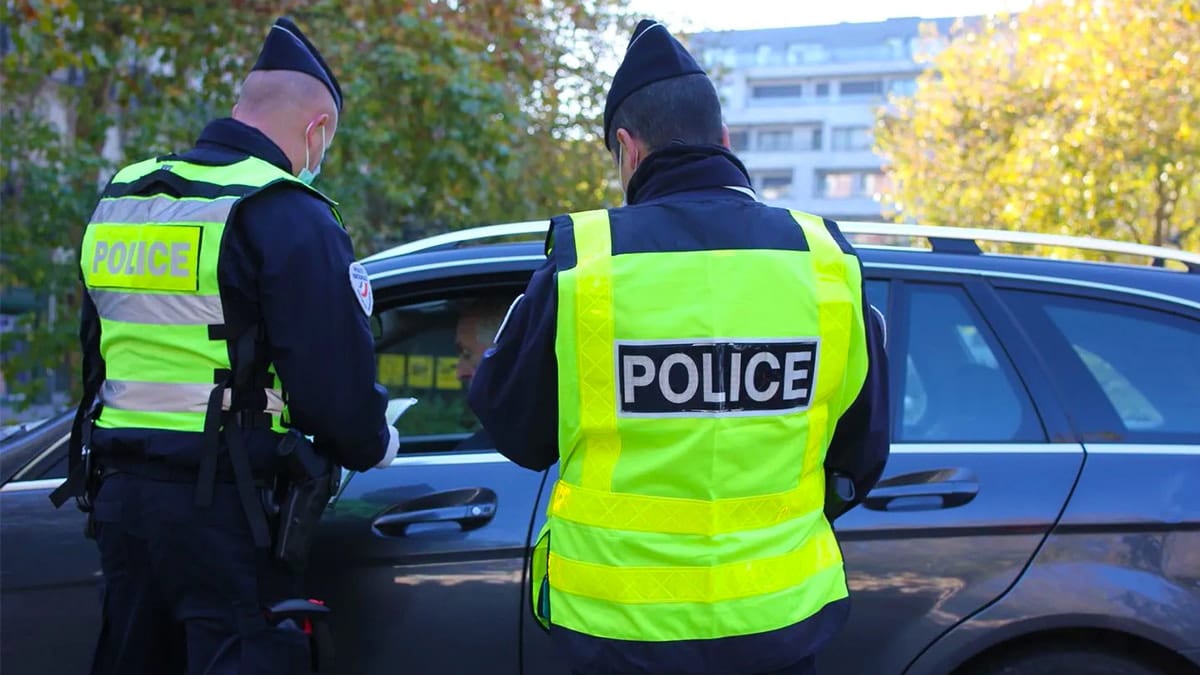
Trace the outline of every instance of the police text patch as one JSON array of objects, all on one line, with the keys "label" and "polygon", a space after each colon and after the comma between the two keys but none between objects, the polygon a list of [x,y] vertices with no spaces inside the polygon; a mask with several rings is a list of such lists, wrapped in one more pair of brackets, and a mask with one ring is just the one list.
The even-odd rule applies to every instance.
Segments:
[{"label": "police text patch", "polygon": [[88,228],[83,261],[87,283],[94,288],[196,292],[198,288],[199,270],[199,254],[203,229],[197,226],[131,225],[95,224]]},{"label": "police text patch", "polygon": [[616,345],[616,371],[618,411],[621,416],[655,416],[758,415],[806,409],[810,404],[817,364],[819,340],[815,338],[761,341],[755,340],[655,342],[618,341]]}]

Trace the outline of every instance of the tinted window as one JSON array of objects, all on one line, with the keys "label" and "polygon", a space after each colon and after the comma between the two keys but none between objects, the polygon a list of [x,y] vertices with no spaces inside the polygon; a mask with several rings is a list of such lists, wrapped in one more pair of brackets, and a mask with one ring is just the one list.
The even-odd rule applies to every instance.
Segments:
[{"label": "tinted window", "polygon": [[903,382],[902,411],[896,437],[899,442],[1015,442],[1044,440],[1044,434],[1030,399],[1007,356],[963,289],[957,285],[905,284],[905,317],[892,323],[893,329],[906,331]]},{"label": "tinted window", "polygon": [[466,394],[470,380],[484,352],[488,348],[517,292],[478,295],[395,306],[379,312],[375,324],[379,382],[387,388],[391,398],[414,397],[419,402],[404,414],[397,426],[403,436],[477,433],[481,427],[467,405]]},{"label": "tinted window", "polygon": [[886,318],[888,313],[889,293],[889,282],[877,279],[869,279],[865,281],[865,287],[868,303],[880,311],[881,314]]},{"label": "tinted window", "polygon": [[1005,294],[1047,355],[1046,361],[1073,416],[1089,441],[1200,442],[1200,322],[1180,316],[1127,304],[1070,296],[1011,290]]}]

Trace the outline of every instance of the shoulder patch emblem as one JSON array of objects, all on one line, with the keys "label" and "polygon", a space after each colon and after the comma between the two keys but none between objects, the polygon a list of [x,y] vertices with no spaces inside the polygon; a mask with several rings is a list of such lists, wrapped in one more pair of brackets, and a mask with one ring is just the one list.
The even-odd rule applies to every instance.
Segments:
[{"label": "shoulder patch emblem", "polygon": [[359,262],[353,262],[349,268],[349,274],[350,284],[355,297],[363,311],[368,317],[372,314],[373,306],[373,291],[371,285],[369,276],[365,268]]}]

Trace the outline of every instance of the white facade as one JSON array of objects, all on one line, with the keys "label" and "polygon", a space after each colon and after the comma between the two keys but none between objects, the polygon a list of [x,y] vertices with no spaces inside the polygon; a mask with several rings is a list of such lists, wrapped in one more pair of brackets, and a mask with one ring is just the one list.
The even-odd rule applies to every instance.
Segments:
[{"label": "white facade", "polygon": [[[702,33],[691,38],[691,49],[716,81],[734,150],[750,170],[755,188],[766,202],[842,220],[882,220],[878,195],[888,185],[881,158],[872,151],[877,109],[886,103],[889,94],[910,94],[923,67],[914,56],[937,49],[941,43],[920,38],[920,24],[926,20],[905,18],[873,23]],[[933,19],[943,36],[952,19]]]}]

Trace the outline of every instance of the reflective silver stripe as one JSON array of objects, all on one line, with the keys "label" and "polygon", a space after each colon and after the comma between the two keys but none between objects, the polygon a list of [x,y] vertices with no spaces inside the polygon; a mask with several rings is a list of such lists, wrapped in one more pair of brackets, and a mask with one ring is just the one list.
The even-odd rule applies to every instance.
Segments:
[{"label": "reflective silver stripe", "polygon": [[[181,412],[206,413],[209,397],[215,385],[198,384],[156,383],[115,380],[106,380],[99,394],[104,405],[117,409],[147,412]],[[273,389],[265,389],[267,405],[264,411],[277,416],[282,413],[284,406],[281,392]],[[223,393],[223,409],[229,410],[231,402],[231,393],[227,388]]]},{"label": "reflective silver stripe", "polygon": [[90,294],[102,319],[131,323],[166,325],[203,325],[224,323],[223,308],[219,295],[154,294],[144,293],[127,293],[94,289],[89,289]]},{"label": "reflective silver stripe", "polygon": [[94,211],[91,221],[97,223],[133,224],[217,222],[224,223],[239,197],[235,196],[222,197],[215,199],[176,199],[160,196],[146,198],[130,197],[111,198],[101,200]]}]

